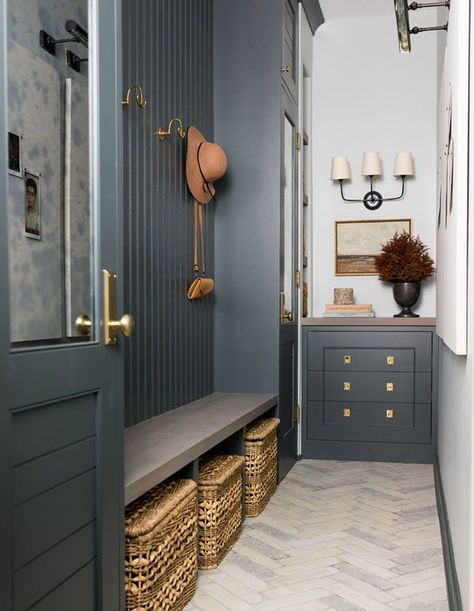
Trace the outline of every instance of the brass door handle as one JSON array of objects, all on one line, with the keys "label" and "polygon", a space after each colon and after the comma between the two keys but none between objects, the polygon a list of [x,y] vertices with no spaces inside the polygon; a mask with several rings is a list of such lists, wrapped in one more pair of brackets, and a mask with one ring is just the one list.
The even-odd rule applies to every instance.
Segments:
[{"label": "brass door handle", "polygon": [[92,322],[88,315],[82,314],[76,318],[75,323],[75,327],[78,332],[81,336],[90,336],[92,326]]},{"label": "brass door handle", "polygon": [[116,283],[117,277],[115,273],[104,269],[102,272],[103,276],[103,325],[104,343],[106,346],[116,344],[117,342],[117,336],[119,332],[128,337],[132,335],[135,327],[135,322],[134,317],[130,314],[125,314],[119,319],[117,319],[116,312]]},{"label": "brass door handle", "polygon": [[293,319],[294,320],[292,311],[286,311],[285,304],[285,293],[281,291],[280,296],[280,324],[282,324],[286,322],[293,322]]},{"label": "brass door handle", "polygon": [[120,320],[109,320],[108,325],[110,330],[115,331],[122,332],[123,336],[129,337],[133,334],[135,327],[135,321],[134,317],[130,314],[124,314]]},{"label": "brass door handle", "polygon": [[293,313],[290,311],[282,314],[282,319],[285,321],[289,322],[293,322]]}]

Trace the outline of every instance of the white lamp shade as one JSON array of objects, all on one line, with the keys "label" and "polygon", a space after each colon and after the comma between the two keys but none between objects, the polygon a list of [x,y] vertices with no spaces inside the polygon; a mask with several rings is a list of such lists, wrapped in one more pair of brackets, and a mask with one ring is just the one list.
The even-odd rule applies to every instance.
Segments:
[{"label": "white lamp shade", "polygon": [[351,178],[350,169],[348,161],[346,157],[342,156],[332,157],[331,172],[331,180],[346,180]]},{"label": "white lamp shade", "polygon": [[414,163],[412,155],[410,152],[398,152],[395,159],[394,172],[394,177],[405,176],[414,176]]},{"label": "white lamp shade", "polygon": [[365,152],[363,158],[362,169],[361,174],[364,176],[379,176],[382,174],[382,170],[381,161],[378,152]]}]

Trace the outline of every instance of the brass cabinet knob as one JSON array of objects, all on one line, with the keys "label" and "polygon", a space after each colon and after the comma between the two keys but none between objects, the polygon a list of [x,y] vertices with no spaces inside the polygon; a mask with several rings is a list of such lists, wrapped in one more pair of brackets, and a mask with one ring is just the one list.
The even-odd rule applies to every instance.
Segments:
[{"label": "brass cabinet knob", "polygon": [[88,315],[82,314],[76,318],[75,323],[75,327],[78,332],[81,336],[90,336],[92,326],[92,322]]},{"label": "brass cabinet knob", "polygon": [[124,336],[129,337],[133,334],[135,327],[135,321],[134,317],[130,314],[124,314],[119,321],[109,321],[109,328],[112,330],[121,331]]},{"label": "brass cabinet knob", "polygon": [[390,382],[386,384],[386,388],[387,392],[393,392],[394,388],[394,384]]},{"label": "brass cabinet knob", "polygon": [[282,317],[282,318],[284,321],[293,322],[293,314],[290,310],[289,312],[283,314]]},{"label": "brass cabinet knob", "polygon": [[343,411],[343,416],[346,417],[351,417],[351,409],[349,408],[344,408]]},{"label": "brass cabinet knob", "polygon": [[344,382],[343,385],[343,390],[346,391],[350,391],[351,389],[351,383],[349,382]]},{"label": "brass cabinet knob", "polygon": [[345,365],[346,364],[351,364],[351,356],[349,355],[344,355],[343,360]]},{"label": "brass cabinet knob", "polygon": [[394,417],[394,410],[392,409],[387,409],[386,412],[386,418],[389,419],[393,419]]},{"label": "brass cabinet knob", "polygon": [[395,357],[390,355],[388,356],[387,357],[387,365],[394,365],[395,361]]},{"label": "brass cabinet knob", "polygon": [[290,71],[290,67],[287,65],[286,65],[282,67],[281,70],[282,73],[289,73]]}]

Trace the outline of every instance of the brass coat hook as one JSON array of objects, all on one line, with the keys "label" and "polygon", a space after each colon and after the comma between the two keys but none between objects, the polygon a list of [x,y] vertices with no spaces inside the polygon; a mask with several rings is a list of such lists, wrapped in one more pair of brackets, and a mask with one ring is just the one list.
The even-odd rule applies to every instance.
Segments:
[{"label": "brass coat hook", "polygon": [[134,84],[129,86],[125,97],[122,101],[123,106],[130,106],[130,99],[131,93],[135,88],[138,92],[136,98],[137,105],[143,109],[147,108],[147,102],[144,98],[143,89],[139,84]]},{"label": "brass coat hook", "polygon": [[186,137],[186,131],[184,130],[182,120],[176,117],[170,120],[168,125],[168,129],[164,130],[161,126],[159,129],[154,135],[158,135],[159,138],[162,142],[167,137],[171,136],[171,129],[174,122],[176,122],[177,126],[176,131],[179,137],[183,139]]}]

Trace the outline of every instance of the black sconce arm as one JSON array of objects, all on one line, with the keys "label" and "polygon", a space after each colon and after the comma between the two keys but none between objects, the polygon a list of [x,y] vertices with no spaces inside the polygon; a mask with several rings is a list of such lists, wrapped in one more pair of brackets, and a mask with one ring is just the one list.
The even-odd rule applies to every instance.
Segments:
[{"label": "black sconce arm", "polygon": [[354,203],[363,203],[366,208],[370,210],[375,210],[379,208],[383,202],[394,201],[402,199],[405,193],[405,182],[406,176],[402,175],[401,177],[402,181],[402,188],[401,193],[398,197],[383,198],[381,194],[373,189],[373,176],[370,176],[370,191],[366,193],[363,199],[357,199],[345,198],[343,190],[343,180],[339,179],[341,196],[344,201]]}]

